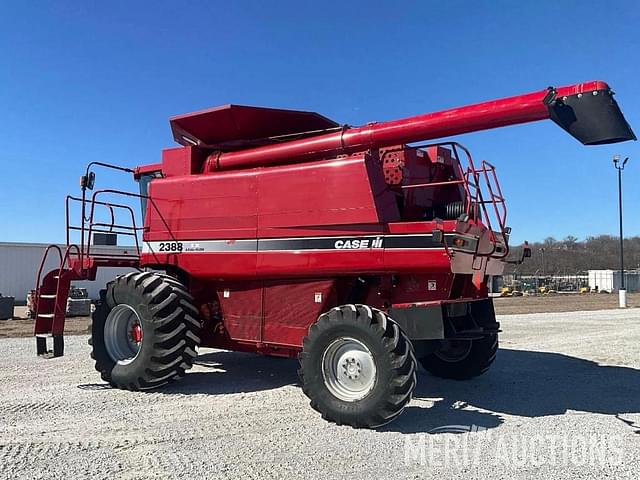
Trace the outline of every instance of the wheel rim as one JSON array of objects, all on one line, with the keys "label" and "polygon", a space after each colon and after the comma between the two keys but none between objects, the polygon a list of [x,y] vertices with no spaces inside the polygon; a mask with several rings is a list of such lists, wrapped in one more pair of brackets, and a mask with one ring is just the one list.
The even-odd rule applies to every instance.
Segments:
[{"label": "wheel rim", "polygon": [[472,345],[472,340],[448,340],[446,339],[441,341],[439,349],[434,352],[437,357],[446,362],[450,362],[452,363],[461,361],[469,355]]},{"label": "wheel rim", "polygon": [[367,396],[374,387],[376,380],[376,366],[373,356],[367,347],[360,341],[352,338],[344,337],[336,340],[329,345],[323,354],[322,367],[324,382],[328,390],[336,397],[343,401],[352,402],[359,400]]},{"label": "wheel rim", "polygon": [[136,358],[141,348],[143,336],[142,325],[141,319],[133,307],[125,304],[121,304],[114,307],[109,313],[105,322],[104,332],[105,346],[108,353],[112,360],[120,364],[128,364]]}]

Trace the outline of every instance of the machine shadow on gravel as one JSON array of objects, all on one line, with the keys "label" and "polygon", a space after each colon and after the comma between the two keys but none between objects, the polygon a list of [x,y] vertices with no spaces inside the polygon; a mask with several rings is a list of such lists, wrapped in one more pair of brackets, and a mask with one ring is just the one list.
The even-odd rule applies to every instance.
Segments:
[{"label": "machine shadow on gravel", "polygon": [[[293,384],[299,387],[297,374],[298,362],[294,359],[263,356],[257,354],[225,351],[219,351],[199,355],[194,363],[195,370],[191,370],[181,381],[164,386],[158,389],[140,391],[141,394],[148,393],[173,395],[177,394],[182,395],[203,394],[218,395],[253,392],[274,389]],[[90,383],[78,385],[79,389],[97,391],[113,389],[108,383]],[[206,371],[199,371],[198,367],[204,367]]]},{"label": "machine shadow on gravel", "polygon": [[[210,394],[214,395],[253,392],[273,389],[292,384],[297,384],[298,380],[297,374],[298,362],[294,359],[261,356],[256,354],[223,351],[200,354],[194,363],[197,370],[189,372],[182,381],[167,386],[155,391],[160,393],[173,394]],[[199,371],[199,367],[205,367],[207,371]]]},{"label": "machine shadow on gravel", "polygon": [[[472,380],[463,382],[440,379],[424,373],[419,375],[414,400],[440,398],[432,408],[422,408],[413,402],[398,419],[380,430],[408,433],[427,432],[442,425],[463,425],[494,428],[503,423],[500,414],[534,417],[563,414],[570,410],[613,415],[629,413],[640,413],[640,370],[631,367],[599,365],[595,362],[558,353],[505,349],[501,348],[493,367],[485,374]],[[462,409],[466,405],[493,413]]]},{"label": "machine shadow on gravel", "polygon": [[[427,432],[446,425],[458,425],[488,429],[499,427],[504,421],[501,414],[534,417],[563,414],[570,410],[621,416],[627,413],[640,413],[640,370],[622,366],[604,366],[592,361],[557,353],[506,349],[501,348],[493,367],[485,374],[469,381],[460,381],[441,379],[423,372],[419,374],[413,402],[397,420],[378,429],[378,431],[395,431],[405,433]],[[201,354],[195,362],[197,370],[189,372],[182,381],[151,392],[173,395],[208,394],[215,395],[263,391],[290,385],[299,386],[297,375],[298,362],[294,359],[267,357],[246,353],[219,351]],[[432,407],[421,406],[421,399],[437,399]],[[465,409],[467,405],[482,411]],[[631,423],[620,418],[624,422],[635,428]]]}]

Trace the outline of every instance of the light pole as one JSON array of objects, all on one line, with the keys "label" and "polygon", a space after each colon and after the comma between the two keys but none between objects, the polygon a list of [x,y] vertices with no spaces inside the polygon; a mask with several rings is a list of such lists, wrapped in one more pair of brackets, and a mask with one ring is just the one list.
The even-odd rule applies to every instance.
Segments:
[{"label": "light pole", "polygon": [[624,161],[620,162],[620,155],[614,155],[613,159],[614,167],[616,168],[618,177],[618,189],[619,211],[619,221],[620,243],[620,264],[621,286],[619,290],[619,307],[624,309],[627,305],[626,300],[625,282],[624,273],[623,237],[623,218],[622,195],[622,171],[624,170],[625,166],[629,159],[629,157],[625,157]]}]

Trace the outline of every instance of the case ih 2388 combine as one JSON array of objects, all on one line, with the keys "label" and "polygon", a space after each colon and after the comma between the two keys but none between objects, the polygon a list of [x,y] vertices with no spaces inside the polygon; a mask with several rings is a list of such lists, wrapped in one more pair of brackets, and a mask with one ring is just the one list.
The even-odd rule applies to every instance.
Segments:
[{"label": "case ih 2388 combine", "polygon": [[[153,389],[182,378],[194,362],[199,345],[299,359],[301,388],[326,420],[358,427],[376,427],[397,418],[411,398],[416,382],[417,361],[434,375],[464,380],[486,372],[496,356],[499,328],[487,290],[487,275],[501,273],[509,253],[505,203],[491,164],[474,162],[465,147],[453,142],[415,146],[406,144],[549,118],[587,146],[636,139],[604,82],[594,81],[361,127],[343,126],[316,113],[230,105],[172,118],[170,124],[179,147],[163,150],[160,163],[129,169],[93,162],[81,179],[82,197],[67,197],[67,250],[57,249],[61,267],[38,277],[36,331],[38,354],[47,354],[46,336],[53,335],[53,356],[62,356],[66,298],[71,280],[95,279],[97,269],[106,265],[138,268],[107,283],[92,319],[92,356],[103,379],[115,387],[133,390]],[[130,172],[139,184],[140,193],[93,189],[96,165]],[[129,235],[135,245],[128,254],[97,253],[92,241],[94,233]],[[114,194],[141,199],[143,222],[136,224],[134,210],[125,202],[112,203]],[[69,223],[69,206],[76,201],[81,211],[81,224]],[[115,220],[122,211],[131,219],[127,224]],[[71,244],[69,232],[77,232],[79,243]],[[98,210],[108,211],[107,220],[99,220]]]}]

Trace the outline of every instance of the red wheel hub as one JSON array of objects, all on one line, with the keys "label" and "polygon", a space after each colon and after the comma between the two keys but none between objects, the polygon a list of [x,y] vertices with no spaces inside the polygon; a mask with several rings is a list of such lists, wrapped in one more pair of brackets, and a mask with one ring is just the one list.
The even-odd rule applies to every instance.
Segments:
[{"label": "red wheel hub", "polygon": [[140,325],[136,323],[132,326],[130,334],[132,340],[136,343],[141,343],[143,334],[142,329]]}]

